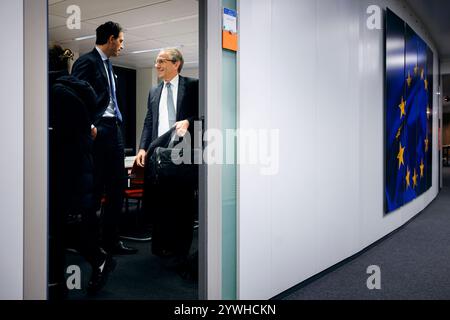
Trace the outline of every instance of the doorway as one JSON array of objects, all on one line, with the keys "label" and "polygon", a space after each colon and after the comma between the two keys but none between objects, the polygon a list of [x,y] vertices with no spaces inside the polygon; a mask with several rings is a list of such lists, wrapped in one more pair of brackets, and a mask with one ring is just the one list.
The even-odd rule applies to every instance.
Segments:
[{"label": "doorway", "polygon": [[[134,158],[139,148],[139,143],[147,108],[147,100],[149,89],[157,85],[159,81],[154,66],[154,62],[160,51],[165,48],[177,48],[182,52],[185,62],[181,75],[192,78],[201,78],[201,65],[199,47],[200,20],[199,0],[129,0],[113,2],[109,0],[74,1],[48,0],[49,45],[59,45],[65,49],[70,49],[74,55],[71,65],[82,55],[94,49],[96,28],[108,20],[120,23],[124,30],[125,40],[124,51],[117,57],[112,59],[115,73],[121,80],[116,92],[120,93],[117,99],[124,115],[123,129],[125,153],[124,166],[132,171]],[[67,299],[165,299],[190,300],[205,296],[203,285],[199,285],[197,278],[180,274],[151,252],[152,226],[148,221],[140,199],[129,198],[124,204],[120,219],[121,239],[125,245],[139,249],[137,254],[115,257],[118,266],[111,274],[106,285],[94,296],[87,296],[85,290],[91,273],[89,264],[82,258],[77,250],[68,245],[65,254],[66,281],[73,275],[73,266],[79,266],[81,276],[81,286],[74,285],[67,291]],[[199,242],[199,233],[203,227],[203,215],[197,213],[193,228],[194,236],[191,248],[192,257],[198,251],[200,259],[197,269],[206,270],[205,264],[206,256],[202,249],[206,245]],[[68,230],[74,234],[78,232],[75,215],[70,221],[74,227]],[[198,114],[204,114],[201,109]]]}]

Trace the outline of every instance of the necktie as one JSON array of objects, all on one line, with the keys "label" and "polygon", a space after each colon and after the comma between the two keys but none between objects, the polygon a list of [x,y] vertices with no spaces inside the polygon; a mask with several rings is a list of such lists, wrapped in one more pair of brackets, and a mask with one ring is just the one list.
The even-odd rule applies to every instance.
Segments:
[{"label": "necktie", "polygon": [[122,116],[120,111],[118,107],[117,99],[116,98],[116,94],[113,85],[113,80],[114,82],[113,76],[113,72],[112,65],[109,59],[105,60],[106,64],[107,62],[109,82],[109,87],[111,95],[111,98],[113,102],[114,106],[114,110],[117,118],[121,121],[122,121]]},{"label": "necktie", "polygon": [[166,84],[167,92],[167,104],[168,112],[169,126],[171,129],[174,125],[176,121],[176,116],[174,103],[173,99],[173,95],[171,87],[171,83],[170,82]]}]

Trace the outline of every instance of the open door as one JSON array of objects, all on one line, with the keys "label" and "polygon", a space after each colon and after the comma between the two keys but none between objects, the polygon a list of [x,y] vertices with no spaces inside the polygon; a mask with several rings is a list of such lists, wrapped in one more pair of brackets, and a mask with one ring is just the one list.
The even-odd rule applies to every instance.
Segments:
[{"label": "open door", "polygon": [[[138,249],[138,253],[127,255],[112,255],[117,264],[114,271],[110,273],[106,283],[95,295],[86,295],[94,266],[82,255],[78,245],[86,234],[83,230],[83,212],[63,212],[65,232],[56,232],[52,219],[60,213],[51,206],[60,189],[52,185],[53,178],[59,174],[55,169],[59,158],[52,155],[59,150],[52,137],[55,133],[53,118],[55,108],[61,108],[61,104],[52,106],[49,110],[49,182],[50,226],[48,290],[50,299],[120,299],[177,300],[206,298],[206,258],[206,233],[205,226],[206,212],[205,197],[206,169],[200,166],[197,192],[195,192],[196,210],[192,228],[193,236],[189,254],[189,274],[172,267],[172,261],[153,255],[152,248],[154,227],[152,215],[157,214],[142,204],[140,194],[130,189],[135,182],[131,171],[136,156],[140,148],[140,141],[147,112],[149,91],[159,85],[158,55],[168,48],[175,48],[182,53],[185,64],[179,76],[199,80],[199,103],[195,107],[200,120],[204,119],[204,113],[206,86],[204,82],[206,53],[199,48],[206,48],[206,17],[206,1],[186,0],[157,1],[153,0],[128,0],[113,3],[109,0],[74,1],[70,3],[50,0],[48,4],[48,47],[60,46],[63,50],[70,49],[69,71],[80,57],[94,50],[98,36],[96,29],[107,21],[113,21],[121,24],[123,36],[123,48],[117,57],[110,57],[116,79],[115,86],[108,92],[117,92],[116,100],[122,115],[121,131],[123,138],[125,175],[128,174],[126,190],[130,190],[121,210],[118,225],[120,240],[125,246]],[[105,195],[96,214],[100,219],[100,236],[106,207],[111,200]],[[57,244],[64,240],[63,256],[57,254],[52,243],[55,234],[62,239],[56,239]],[[52,290],[62,282],[54,274],[64,272],[63,290]]]}]

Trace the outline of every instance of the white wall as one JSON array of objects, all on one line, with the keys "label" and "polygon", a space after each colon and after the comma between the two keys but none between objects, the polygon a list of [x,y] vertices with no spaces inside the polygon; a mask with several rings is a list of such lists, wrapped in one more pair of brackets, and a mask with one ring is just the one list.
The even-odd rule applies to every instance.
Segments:
[{"label": "white wall", "polygon": [[0,299],[23,299],[23,293],[23,128],[23,13],[23,2],[15,0],[2,0],[0,6],[0,25],[2,30],[9,30],[3,33],[3,41],[8,44],[8,48],[2,52],[2,59],[0,59],[0,69],[2,73],[0,80],[0,86],[2,101],[0,105],[3,123],[0,127],[0,145],[2,152],[0,159],[0,200],[1,206],[0,215]]},{"label": "white wall", "polygon": [[[240,299],[268,299],[356,253],[402,225],[418,213],[435,198],[438,192],[437,167],[437,98],[434,105],[433,166],[433,187],[424,195],[395,212],[386,216],[383,211],[384,179],[384,100],[383,95],[384,43],[382,30],[367,30],[366,25],[366,7],[376,4],[383,8],[387,5],[409,23],[430,46],[435,49],[428,36],[401,1],[365,0],[249,0],[240,2],[240,129],[280,129],[280,153],[279,174],[272,176],[262,176],[258,167],[241,165],[239,176],[240,181],[239,226],[238,290]],[[437,76],[437,56],[435,56],[435,73]]]},{"label": "white wall", "polygon": [[139,145],[143,127],[144,122],[147,111],[147,107],[149,91],[153,85],[155,70],[151,68],[143,68],[136,70],[136,119],[136,151],[140,150],[139,149]]},{"label": "white wall", "polygon": [[181,73],[182,76],[189,77],[197,79],[199,78],[199,69],[197,68],[183,68],[182,72]]},{"label": "white wall", "polygon": [[441,73],[442,75],[449,74],[450,74],[450,61],[443,61],[441,64]]}]

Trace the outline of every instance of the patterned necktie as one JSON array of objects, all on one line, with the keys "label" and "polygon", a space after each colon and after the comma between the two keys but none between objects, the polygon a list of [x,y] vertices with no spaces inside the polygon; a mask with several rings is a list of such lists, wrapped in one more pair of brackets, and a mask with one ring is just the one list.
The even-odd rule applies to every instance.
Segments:
[{"label": "patterned necktie", "polygon": [[109,83],[109,87],[111,95],[111,98],[113,102],[114,106],[114,110],[117,118],[122,122],[122,116],[118,106],[116,95],[113,85],[113,80],[114,82],[113,75],[113,70],[112,65],[109,59],[105,60],[106,64],[107,62],[108,71]]},{"label": "patterned necktie", "polygon": [[176,120],[176,116],[174,103],[172,90],[171,88],[171,84],[170,82],[166,84],[167,92],[167,105],[168,111],[169,127],[172,128],[175,124]]}]

